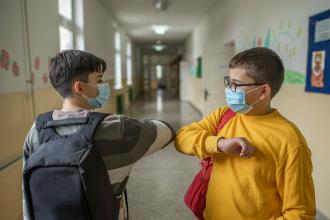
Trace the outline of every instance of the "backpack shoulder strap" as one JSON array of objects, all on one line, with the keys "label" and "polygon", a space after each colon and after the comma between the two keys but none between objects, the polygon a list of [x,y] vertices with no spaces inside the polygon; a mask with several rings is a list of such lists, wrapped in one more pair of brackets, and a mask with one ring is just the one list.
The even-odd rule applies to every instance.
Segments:
[{"label": "backpack shoulder strap", "polygon": [[57,136],[57,134],[54,130],[54,129],[47,128],[47,124],[48,122],[53,120],[52,117],[53,111],[49,111],[49,112],[44,113],[37,116],[35,126],[36,124],[36,128],[38,136],[39,145],[44,143]]},{"label": "backpack shoulder strap", "polygon": [[88,142],[92,143],[96,129],[101,122],[102,122],[104,118],[110,115],[111,114],[105,113],[95,112],[91,112],[86,116],[88,117],[88,121],[87,123],[83,125],[83,127],[80,132],[80,134],[84,135]]},{"label": "backpack shoulder strap", "polygon": [[233,112],[230,108],[227,110],[226,110],[220,119],[216,129],[217,134],[223,127],[224,127],[226,123],[232,119],[236,114],[237,113]]},{"label": "backpack shoulder strap", "polygon": [[37,116],[36,121],[36,129],[39,130],[44,127],[45,127],[47,122],[52,120],[52,117],[53,111],[49,111],[49,112],[44,113]]}]

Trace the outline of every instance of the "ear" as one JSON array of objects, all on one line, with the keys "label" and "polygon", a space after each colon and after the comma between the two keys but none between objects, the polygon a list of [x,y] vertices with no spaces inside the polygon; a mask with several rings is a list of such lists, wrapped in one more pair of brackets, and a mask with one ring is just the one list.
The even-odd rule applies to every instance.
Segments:
[{"label": "ear", "polygon": [[260,99],[262,100],[266,99],[270,99],[271,95],[271,88],[269,84],[264,84],[266,85],[263,85],[262,89],[262,93]]},{"label": "ear", "polygon": [[76,94],[81,95],[83,91],[83,89],[81,85],[83,85],[78,81],[74,81],[73,84],[72,89],[74,94]]}]

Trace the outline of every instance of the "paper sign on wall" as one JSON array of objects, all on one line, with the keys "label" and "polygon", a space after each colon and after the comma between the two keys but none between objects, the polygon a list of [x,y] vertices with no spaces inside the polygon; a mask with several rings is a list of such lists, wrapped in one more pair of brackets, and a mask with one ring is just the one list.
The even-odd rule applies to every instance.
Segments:
[{"label": "paper sign on wall", "polygon": [[330,39],[330,18],[328,18],[320,21],[316,21],[315,28],[315,43],[316,43],[328,40]]}]

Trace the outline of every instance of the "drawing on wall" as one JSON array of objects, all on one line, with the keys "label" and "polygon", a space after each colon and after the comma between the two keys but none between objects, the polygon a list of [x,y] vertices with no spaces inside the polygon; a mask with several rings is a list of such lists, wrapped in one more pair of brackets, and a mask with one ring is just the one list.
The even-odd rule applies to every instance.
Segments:
[{"label": "drawing on wall", "polygon": [[0,59],[0,68],[7,70],[9,69],[10,61],[10,56],[9,52],[3,49],[1,50]]},{"label": "drawing on wall", "polygon": [[13,76],[18,77],[20,74],[20,69],[17,61],[11,61],[10,58],[10,53],[4,49],[2,49],[0,55],[0,68],[5,70],[8,71],[12,70],[11,71],[13,75]]},{"label": "drawing on wall", "polygon": [[312,68],[311,81],[311,85],[312,87],[323,88],[324,86],[324,76],[325,58],[325,52],[324,50],[322,51],[317,51],[313,52],[312,59],[312,65],[311,63]]},{"label": "drawing on wall", "polygon": [[270,48],[271,35],[271,31],[272,30],[268,29],[264,43],[264,47]]},{"label": "drawing on wall", "polygon": [[[20,85],[24,85],[24,83],[29,82],[35,85],[35,88],[49,86],[50,83],[48,74],[51,58],[49,55],[41,56],[37,54],[33,55],[32,59],[30,64],[32,68],[32,72],[28,75],[22,74],[30,69],[25,66],[21,66],[20,59],[16,57],[14,53],[7,48],[0,48],[0,80],[6,81],[11,80],[18,80]],[[10,86],[4,87],[0,91],[12,91]],[[19,89],[24,88],[24,86],[20,86]],[[16,54],[17,56],[21,54]]]},{"label": "drawing on wall", "polygon": [[17,62],[15,61],[14,60],[11,68],[12,72],[15,77],[18,77],[20,73],[20,70]]},{"label": "drawing on wall", "polygon": [[39,70],[40,68],[40,60],[39,56],[37,56],[34,61],[34,66],[35,70]]},{"label": "drawing on wall", "polygon": [[298,84],[302,85],[305,84],[306,80],[305,79],[306,77],[304,73],[299,72],[291,70],[286,70],[285,73],[284,78],[284,82],[288,84]]},{"label": "drawing on wall", "polygon": [[[251,35],[242,33],[242,36],[246,36],[242,43],[244,49],[256,47],[265,47],[270,48],[276,51],[286,62],[286,69],[284,82],[288,84],[305,84],[306,80],[306,75],[302,67],[298,68],[295,66],[299,65],[299,61],[302,59],[300,56],[302,52],[300,44],[303,42],[302,35],[303,31],[302,24],[298,22],[294,22],[290,19],[285,21],[281,21],[267,28],[264,34],[258,35]],[[246,33],[250,33],[247,30]]]},{"label": "drawing on wall", "polygon": [[259,37],[257,40],[257,47],[263,47],[263,41],[262,37]]},{"label": "drawing on wall", "polygon": [[[299,53],[298,49],[300,48],[299,45],[301,43],[302,29],[302,25],[293,23],[290,19],[286,22],[281,21],[278,30],[274,29],[273,30],[274,41],[271,44],[273,48],[276,48],[276,51],[280,53],[281,56],[288,60],[288,63],[294,62],[295,59],[297,59],[297,54]],[[302,85],[305,84],[305,78],[306,74],[300,71],[294,70],[289,64],[285,73],[285,77],[284,82],[288,84],[298,84]]]}]

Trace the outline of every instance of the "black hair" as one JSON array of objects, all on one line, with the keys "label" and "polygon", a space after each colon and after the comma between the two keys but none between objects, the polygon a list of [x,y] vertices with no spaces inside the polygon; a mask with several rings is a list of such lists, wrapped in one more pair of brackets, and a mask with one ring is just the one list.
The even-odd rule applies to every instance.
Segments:
[{"label": "black hair", "polygon": [[100,72],[104,73],[106,69],[106,64],[104,60],[90,53],[84,51],[76,50],[64,50],[54,56],[50,61],[49,70],[49,75],[50,81],[52,85],[63,98],[69,97],[73,95],[72,89],[72,85],[75,80],[78,80],[87,83],[88,81],[88,75],[93,72]]}]

